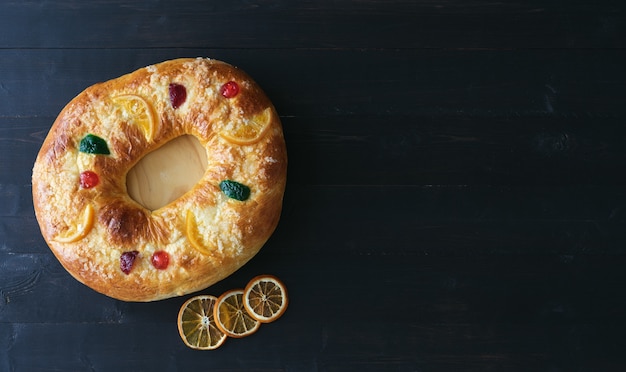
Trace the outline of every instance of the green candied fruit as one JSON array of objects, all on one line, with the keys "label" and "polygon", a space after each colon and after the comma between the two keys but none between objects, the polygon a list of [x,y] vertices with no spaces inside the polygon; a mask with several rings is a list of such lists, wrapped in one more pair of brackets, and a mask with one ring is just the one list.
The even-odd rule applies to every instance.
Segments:
[{"label": "green candied fruit", "polygon": [[244,201],[248,199],[250,195],[250,188],[247,186],[237,182],[230,180],[225,180],[219,183],[220,188],[225,195],[229,197],[240,201]]},{"label": "green candied fruit", "polygon": [[99,137],[92,134],[87,134],[80,142],[79,151],[90,154],[96,154],[109,155],[110,153],[109,149],[105,140]]}]

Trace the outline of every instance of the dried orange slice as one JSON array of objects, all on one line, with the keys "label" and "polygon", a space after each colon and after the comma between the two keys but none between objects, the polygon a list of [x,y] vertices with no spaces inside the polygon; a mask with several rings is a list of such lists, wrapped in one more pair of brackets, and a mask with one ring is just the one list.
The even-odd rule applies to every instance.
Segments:
[{"label": "dried orange slice", "polygon": [[212,350],[217,348],[223,344],[227,337],[215,324],[213,309],[217,301],[216,297],[209,295],[201,295],[190,298],[183,304],[178,314],[178,330],[181,338],[188,347],[201,350]]},{"label": "dried orange slice", "polygon": [[254,278],[249,282],[244,290],[243,300],[245,308],[250,315],[262,323],[268,323],[277,319],[283,315],[288,305],[288,299],[286,287],[278,278],[270,275],[261,275]]},{"label": "dried orange slice", "polygon": [[189,209],[186,215],[186,222],[185,220],[186,228],[186,235],[193,247],[201,253],[205,255],[210,255],[210,253],[203,243],[198,228],[195,216]]},{"label": "dried orange slice", "polygon": [[126,94],[124,95],[116,96],[112,98],[113,102],[120,110],[120,114],[123,119],[136,125],[142,129],[147,140],[152,140],[155,132],[157,122],[154,110],[150,103],[140,96],[132,94]]},{"label": "dried orange slice", "polygon": [[94,222],[94,216],[95,214],[93,206],[91,204],[87,204],[85,208],[81,214],[77,219],[76,224],[69,226],[69,228],[55,237],[54,240],[61,243],[69,243],[77,241],[85,237],[89,233],[93,226]]},{"label": "dried orange slice", "polygon": [[258,329],[261,323],[251,316],[245,309],[243,303],[243,289],[234,289],[226,292],[219,297],[214,308],[214,317],[216,324],[221,331],[231,337],[238,338],[244,337],[255,333]]},{"label": "dried orange slice", "polygon": [[220,136],[230,142],[240,145],[248,145],[253,144],[260,140],[269,126],[271,120],[272,112],[271,108],[268,107],[260,113],[245,121],[245,120],[238,123],[231,123],[230,126],[219,132]]}]

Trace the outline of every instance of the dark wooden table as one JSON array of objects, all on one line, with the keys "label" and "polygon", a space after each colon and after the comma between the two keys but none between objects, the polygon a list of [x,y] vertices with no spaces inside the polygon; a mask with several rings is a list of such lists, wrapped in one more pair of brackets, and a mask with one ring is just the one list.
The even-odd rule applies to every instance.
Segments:
[{"label": "dark wooden table", "polygon": [[[419,0],[335,1],[59,1],[1,1],[0,6],[0,371],[202,371],[206,370],[369,371],[624,371],[626,339],[626,3],[620,0],[434,1]],[[234,275],[200,293],[216,294],[243,285],[254,275],[271,272],[286,281],[292,302],[284,317],[248,338],[227,341],[219,350],[200,352],[186,348],[175,327],[178,309],[189,296],[152,303],[125,303],[102,296],[72,279],[51,254],[39,233],[31,198],[31,170],[37,152],[56,115],[69,100],[87,86],[168,58],[208,56],[235,64],[253,76],[274,102],[283,122],[290,159],[288,185],[280,226],[259,255]]]}]

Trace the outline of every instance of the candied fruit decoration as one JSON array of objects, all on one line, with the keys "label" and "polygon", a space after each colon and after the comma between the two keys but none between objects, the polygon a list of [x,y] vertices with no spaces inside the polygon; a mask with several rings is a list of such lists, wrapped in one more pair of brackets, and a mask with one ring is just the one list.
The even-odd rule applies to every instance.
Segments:
[{"label": "candied fruit decoration", "polygon": [[80,174],[80,187],[84,189],[88,189],[97,186],[99,183],[99,178],[97,174],[95,172],[91,171],[85,171]]},{"label": "candied fruit decoration", "polygon": [[170,100],[173,108],[176,109],[180,107],[185,101],[187,96],[186,88],[182,84],[172,83],[169,86],[169,90]]},{"label": "candied fruit decoration", "polygon": [[211,251],[205,247],[204,242],[203,236],[198,230],[198,226],[194,213],[188,210],[186,216],[186,233],[189,240],[192,245],[192,247],[204,255],[211,255]]},{"label": "candied fruit decoration", "polygon": [[130,123],[132,123],[142,130],[147,140],[151,141],[157,128],[158,124],[157,116],[152,105],[142,97],[134,94],[125,94],[111,98],[117,109],[117,113],[119,118]]},{"label": "candied fruit decoration", "polygon": [[163,270],[167,268],[169,263],[169,255],[167,252],[163,251],[157,251],[152,255],[151,260],[152,264],[156,269]]},{"label": "candied fruit decoration", "polygon": [[226,98],[232,98],[236,96],[239,92],[239,88],[238,84],[234,81],[229,81],[222,86],[220,91],[222,95]]},{"label": "candied fruit decoration", "polygon": [[230,198],[235,199],[240,201],[244,201],[248,199],[250,195],[250,188],[247,186],[232,180],[225,180],[219,183],[220,188],[224,194]]},{"label": "candied fruit decoration", "polygon": [[135,260],[137,257],[139,253],[138,251],[129,251],[121,254],[120,259],[120,267],[121,271],[128,275],[131,271],[134,265]]},{"label": "candied fruit decoration", "polygon": [[270,126],[272,115],[272,110],[268,107],[260,113],[255,115],[245,122],[244,120],[232,123],[230,127],[219,132],[220,136],[230,142],[239,145],[250,145],[259,141]]},{"label": "candied fruit decoration", "polygon": [[82,239],[87,236],[93,227],[95,218],[95,212],[94,208],[91,204],[87,204],[81,214],[74,223],[67,227],[69,228],[54,238],[55,241],[62,243],[70,243],[75,242]]},{"label": "candied fruit decoration", "polygon": [[84,153],[93,154],[109,155],[110,153],[108,146],[105,140],[95,135],[91,134],[87,134],[80,142],[79,147],[79,151]]}]

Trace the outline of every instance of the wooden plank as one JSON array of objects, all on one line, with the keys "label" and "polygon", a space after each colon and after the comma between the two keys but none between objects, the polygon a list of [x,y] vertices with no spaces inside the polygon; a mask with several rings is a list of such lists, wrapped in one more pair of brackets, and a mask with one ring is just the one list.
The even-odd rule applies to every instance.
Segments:
[{"label": "wooden plank", "polygon": [[[369,255],[394,255],[481,256],[495,254],[544,254],[562,256],[590,253],[596,254],[623,253],[626,235],[621,227],[626,217],[623,210],[626,203],[621,187],[596,186],[523,188],[471,186],[445,187],[430,186],[420,187],[391,186],[371,187],[354,187],[302,186],[294,185],[288,187],[283,210],[283,218],[276,232],[276,249],[283,254],[293,254],[290,244],[302,240],[303,249],[324,254],[339,252]],[[25,213],[20,216],[0,216],[0,251],[17,254],[39,254],[48,252],[34,217]],[[392,245],[386,244],[390,236],[394,237]],[[365,231],[361,226],[370,226]]]},{"label": "wooden plank", "polygon": [[[460,367],[472,370],[505,368],[517,370],[550,364],[566,369],[580,362],[610,367],[616,362],[623,329],[621,318],[626,306],[623,296],[615,296],[624,280],[623,258],[611,261],[593,255],[579,261],[555,262],[540,256],[470,259],[425,257],[411,260],[401,257],[370,257],[338,256],[330,261],[327,256],[304,255],[298,263],[283,267],[282,277],[292,290],[290,309],[278,322],[263,326],[256,335],[242,340],[230,340],[216,353],[185,358],[191,351],[182,346],[175,325],[175,315],[182,298],[151,304],[110,303],[98,312],[95,306],[107,303],[90,296],[79,304],[69,300],[55,306],[57,318],[53,320],[43,310],[50,299],[31,294],[40,306],[41,317],[34,321],[25,321],[14,315],[12,323],[0,323],[4,335],[0,358],[16,369],[38,370],[47,362],[61,369],[83,368],[85,362],[97,370],[139,365],[146,368],[154,363],[173,363],[177,367],[193,365],[209,357],[214,368],[227,368],[230,356],[245,350],[247,363],[262,360],[267,369],[291,363],[312,363],[325,369],[364,368],[387,366],[441,370]],[[101,348],[99,340],[125,340]],[[227,279],[226,285],[235,286],[240,277]],[[26,358],[27,352],[37,353],[38,358]],[[31,308],[23,303],[14,305],[25,310]],[[152,360],[164,352],[166,360]],[[325,275],[318,275],[322,266]]]},{"label": "wooden plank", "polygon": [[[21,1],[1,2],[0,7],[0,21],[4,26],[0,38],[0,48],[139,48],[148,47],[171,48],[396,48],[624,48],[624,3],[614,0],[586,1],[557,1],[493,2],[482,0],[459,2],[388,0],[366,1],[317,1],[268,3],[264,1],[231,1],[216,6],[200,0],[152,3],[117,1],[94,1],[86,2],[65,0],[51,2]],[[37,25],[25,33],[23,25]],[[115,20],[115,27],[111,27],[111,20]]]},{"label": "wooden plank", "polygon": [[[621,118],[596,116],[527,117],[523,116],[472,118],[456,116],[442,116],[438,117],[387,115],[383,116],[348,115],[334,117],[282,116],[289,155],[289,183],[296,185],[549,185],[584,185],[623,184],[624,179],[617,170],[626,165],[626,129]],[[30,213],[31,204],[29,187],[32,167],[37,153],[53,121],[54,117],[10,118],[0,118],[0,155],[7,160],[0,163],[0,182],[6,202],[0,205],[0,214]]]},{"label": "wooden plank", "polygon": [[[287,255],[310,251],[325,255],[339,252],[368,255],[394,255],[481,256],[494,254],[551,255],[562,256],[582,254],[624,254],[623,245],[626,239],[622,226],[625,217],[623,207],[625,202],[621,187],[596,189],[587,187],[524,188],[472,187],[386,187],[372,188],[346,187],[322,188],[296,187],[288,188],[282,219],[275,239],[288,242],[277,252]],[[290,250],[295,243],[303,247],[295,251]]]},{"label": "wooden plank", "polygon": [[56,116],[64,105],[87,86],[122,75],[137,68],[169,58],[206,56],[227,61],[244,69],[264,88],[283,116],[313,116],[318,117],[359,115],[372,116],[404,115],[434,117],[446,116],[481,117],[619,117],[625,97],[623,87],[626,83],[626,50],[507,50],[503,51],[395,50],[370,50],[366,51],[344,50],[213,50],[191,49],[89,50],[0,50],[0,73],[4,76],[0,88],[0,110],[3,116]]},{"label": "wooden plank", "polygon": [[[302,254],[300,250],[293,251],[292,245],[299,244],[304,250],[326,255],[335,252],[366,255],[439,256],[481,256],[493,254],[519,254],[523,255],[544,254],[559,256],[583,254],[622,254],[626,245],[626,234],[622,228],[626,215],[623,210],[626,203],[621,186],[586,186],[520,187],[470,186],[376,186],[369,187],[289,185],[285,198],[282,218],[275,235],[270,242],[277,254]],[[27,209],[15,216],[0,216],[0,251],[9,254],[37,254],[48,253],[34,217]]]},{"label": "wooden plank", "polygon": [[626,163],[623,120],[595,117],[523,117],[489,118],[396,116],[349,116],[334,118],[285,118],[284,123],[290,159],[289,178],[291,183],[345,185],[384,185],[388,184],[407,185],[524,185],[621,184],[624,180],[616,169],[622,169]]}]

